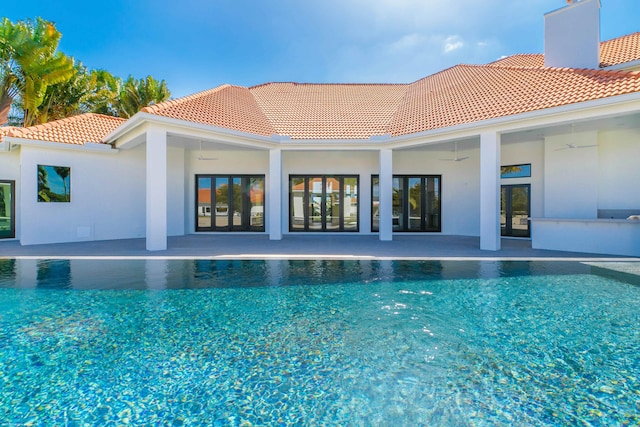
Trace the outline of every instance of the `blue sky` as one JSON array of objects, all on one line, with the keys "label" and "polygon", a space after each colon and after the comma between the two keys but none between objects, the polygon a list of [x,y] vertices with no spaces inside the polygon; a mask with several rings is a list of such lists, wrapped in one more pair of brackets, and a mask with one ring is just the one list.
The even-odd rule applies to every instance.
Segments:
[{"label": "blue sky", "polygon": [[[543,14],[566,5],[565,0],[268,0],[114,0],[110,1],[27,0],[1,2],[0,14],[13,21],[40,16],[55,23],[63,35],[60,50],[92,68],[102,68],[122,77],[130,75],[139,78],[151,74],[156,78],[166,80],[173,97],[183,96],[227,83],[248,86],[274,81],[287,81],[321,83],[408,83],[459,63],[486,63],[514,53],[541,53],[543,49]],[[606,40],[640,30],[640,0],[601,0],[601,39]]]}]

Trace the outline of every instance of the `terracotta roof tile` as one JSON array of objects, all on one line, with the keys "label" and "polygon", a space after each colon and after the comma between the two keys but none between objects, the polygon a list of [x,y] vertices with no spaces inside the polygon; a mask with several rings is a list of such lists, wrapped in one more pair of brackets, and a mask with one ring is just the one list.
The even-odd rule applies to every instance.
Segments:
[{"label": "terracotta roof tile", "polygon": [[600,66],[605,67],[616,65],[628,62],[636,61],[640,60],[640,32],[632,34],[607,41],[601,43]]},{"label": "terracotta roof tile", "polygon": [[236,86],[224,85],[219,87],[181,98],[164,102],[143,108],[141,111],[162,116],[256,134],[266,136],[276,133],[264,113],[257,104],[255,99],[247,88]]},{"label": "terracotta roof tile", "polygon": [[[640,32],[601,42],[600,47],[600,67],[602,68],[640,60]],[[492,66],[521,67],[544,67],[544,54],[518,54],[502,58],[487,65]]]},{"label": "terracotta roof tile", "polygon": [[249,89],[279,135],[287,135],[294,139],[366,139],[373,135],[382,135],[388,133],[388,125],[406,91],[409,86],[405,84],[308,84],[286,83],[269,83]]},{"label": "terracotta roof tile", "polygon": [[551,68],[529,68],[459,65],[415,82],[409,90],[390,126],[390,133],[395,136],[452,126],[533,111],[640,91],[640,72],[561,69]]},{"label": "terracotta roof tile", "polygon": [[12,126],[2,126],[4,127],[0,127],[0,144],[3,140],[3,136],[8,134],[13,131],[14,127]]},{"label": "terracotta roof tile", "polygon": [[532,67],[539,68],[544,67],[544,55],[540,54],[517,54],[502,58],[489,64],[489,66],[510,67]]},{"label": "terracotta roof tile", "polygon": [[[382,134],[402,135],[565,105],[607,97],[640,91],[640,74],[615,71],[544,68],[542,55],[515,55],[486,65],[476,66],[457,66],[410,84],[322,84],[270,83],[249,88],[227,85],[183,98],[144,108],[144,112],[266,136],[273,134],[287,135],[294,139],[363,139]],[[601,43],[603,59],[608,64],[640,59],[639,33]]]},{"label": "terracotta roof tile", "polygon": [[13,127],[4,133],[7,136],[42,141],[64,143],[69,144],[82,145],[88,142],[93,143],[102,143],[103,138],[120,125],[126,121],[125,119],[93,113],[88,113],[25,128]]}]

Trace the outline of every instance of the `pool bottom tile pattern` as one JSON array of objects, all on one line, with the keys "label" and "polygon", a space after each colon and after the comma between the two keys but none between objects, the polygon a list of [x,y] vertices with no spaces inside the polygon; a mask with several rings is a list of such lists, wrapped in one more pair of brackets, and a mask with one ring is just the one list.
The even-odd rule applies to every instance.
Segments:
[{"label": "pool bottom tile pattern", "polygon": [[[453,267],[435,263],[281,263],[276,278],[266,281],[259,272],[275,266],[261,263],[197,266],[171,263],[166,271],[190,271],[195,273],[178,283],[172,273],[161,277],[165,289],[123,289],[119,284],[104,290],[104,276],[95,276],[97,290],[89,283],[55,283],[43,272],[36,288],[15,287],[15,277],[6,272],[0,287],[0,425],[36,426],[181,425],[253,426],[354,425],[493,426],[637,425],[640,421],[640,340],[639,323],[640,289],[637,285],[590,274],[585,266],[567,267],[559,274],[538,268],[533,276],[518,268],[492,274],[498,264],[460,263],[458,279],[443,272]],[[52,278],[68,270],[47,261]],[[471,271],[484,272],[484,279],[471,278]]]}]

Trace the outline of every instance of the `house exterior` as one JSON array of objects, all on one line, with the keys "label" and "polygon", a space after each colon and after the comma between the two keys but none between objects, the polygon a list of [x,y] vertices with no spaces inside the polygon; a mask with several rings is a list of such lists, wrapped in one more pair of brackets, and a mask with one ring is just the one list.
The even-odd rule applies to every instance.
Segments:
[{"label": "house exterior", "polygon": [[[485,65],[458,65],[409,84],[323,84],[271,83],[250,87],[228,85],[147,107],[128,120],[90,113],[28,128],[0,127],[0,238],[17,239],[24,245],[47,243],[146,237],[147,250],[166,250],[168,236],[202,233],[264,232],[273,241],[294,233],[345,233],[378,235],[380,240],[392,240],[397,233],[479,236],[482,250],[500,250],[501,237],[531,238],[533,248],[640,256],[640,221],[628,219],[640,214],[640,167],[640,32],[604,42],[599,41],[599,0],[575,1],[545,16],[545,55],[514,55]],[[63,190],[70,201],[44,201]]]}]

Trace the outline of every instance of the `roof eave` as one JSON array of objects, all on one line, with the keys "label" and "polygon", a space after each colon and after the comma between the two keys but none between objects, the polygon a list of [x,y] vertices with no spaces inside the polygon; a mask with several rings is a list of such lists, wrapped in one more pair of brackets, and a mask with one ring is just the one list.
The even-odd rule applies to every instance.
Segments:
[{"label": "roof eave", "polygon": [[122,125],[105,137],[104,141],[114,145],[119,140],[118,147],[126,144],[127,140],[121,141],[127,134],[140,126],[147,125],[154,125],[169,126],[215,134],[223,142],[227,140],[240,140],[248,142],[255,145],[256,143],[264,148],[269,148],[277,144],[282,140],[288,140],[288,137],[281,135],[276,135],[266,136],[215,126],[179,119],[162,116],[144,112],[139,112]]},{"label": "roof eave", "polygon": [[49,148],[69,150],[84,151],[107,153],[117,153],[119,150],[107,144],[88,142],[83,144],[79,144],[56,142],[37,140],[25,138],[11,137],[5,136],[3,144],[8,143],[12,145],[33,146],[43,148]]},{"label": "roof eave", "polygon": [[[433,143],[479,135],[481,132],[489,129],[498,133],[504,133],[539,126],[545,126],[558,124],[567,120],[567,116],[577,113],[587,113],[586,116],[599,117],[604,117],[625,112],[640,112],[640,91],[627,94],[587,101],[495,118],[448,127],[435,129],[406,135],[393,136],[385,145],[403,147],[417,142],[422,144],[432,139]],[[604,115],[602,109],[606,107],[608,108]],[[554,118],[554,120],[542,120],[548,118]]]}]

